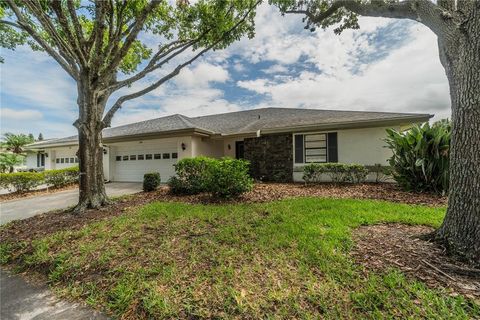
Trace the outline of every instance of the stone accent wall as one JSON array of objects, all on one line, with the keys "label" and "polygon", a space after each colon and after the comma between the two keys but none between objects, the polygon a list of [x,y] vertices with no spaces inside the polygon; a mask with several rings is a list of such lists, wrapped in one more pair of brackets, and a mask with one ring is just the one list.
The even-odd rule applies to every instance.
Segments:
[{"label": "stone accent wall", "polygon": [[244,139],[244,155],[245,159],[250,161],[251,165],[251,174],[253,178],[264,181],[283,182],[289,182],[293,180],[293,139],[292,134],[276,134],[274,135],[269,135],[253,138],[248,138]]}]

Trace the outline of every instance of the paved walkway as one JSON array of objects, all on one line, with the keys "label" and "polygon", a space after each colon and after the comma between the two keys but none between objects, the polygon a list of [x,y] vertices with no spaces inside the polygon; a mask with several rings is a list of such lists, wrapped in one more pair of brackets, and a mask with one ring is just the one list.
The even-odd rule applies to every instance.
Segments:
[{"label": "paved walkway", "polygon": [[[0,225],[14,220],[23,219],[42,213],[57,209],[63,209],[75,205],[78,200],[78,189],[68,190],[46,195],[40,195],[38,196],[4,202],[0,204]],[[136,193],[142,191],[142,184],[134,182],[113,182],[105,185],[107,194],[109,196],[118,196]]]},{"label": "paved walkway", "polygon": [[73,320],[96,319],[103,320],[108,318],[100,313],[80,304],[63,301],[56,298],[52,292],[46,287],[33,285],[27,282],[17,275],[11,275],[8,271],[0,270],[0,299],[1,303],[0,310],[0,319],[5,320]]}]

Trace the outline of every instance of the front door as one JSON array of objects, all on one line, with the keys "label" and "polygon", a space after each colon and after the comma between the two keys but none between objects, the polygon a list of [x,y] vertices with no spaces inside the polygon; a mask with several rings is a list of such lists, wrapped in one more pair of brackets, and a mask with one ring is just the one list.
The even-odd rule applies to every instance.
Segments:
[{"label": "front door", "polygon": [[235,151],[236,159],[243,159],[244,157],[244,141],[236,141],[235,146]]}]

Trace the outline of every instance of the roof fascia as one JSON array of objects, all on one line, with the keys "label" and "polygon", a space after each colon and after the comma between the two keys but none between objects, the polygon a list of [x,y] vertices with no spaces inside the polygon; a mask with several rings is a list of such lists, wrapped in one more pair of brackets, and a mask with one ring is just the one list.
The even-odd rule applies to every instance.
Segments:
[{"label": "roof fascia", "polygon": [[267,128],[260,130],[261,134],[278,133],[297,131],[312,131],[319,130],[342,129],[364,128],[373,127],[377,127],[395,125],[404,125],[414,123],[419,123],[428,121],[434,115],[420,115],[422,116],[403,117],[386,119],[370,120],[355,121],[345,122],[335,122],[316,125],[295,126],[274,128]]}]

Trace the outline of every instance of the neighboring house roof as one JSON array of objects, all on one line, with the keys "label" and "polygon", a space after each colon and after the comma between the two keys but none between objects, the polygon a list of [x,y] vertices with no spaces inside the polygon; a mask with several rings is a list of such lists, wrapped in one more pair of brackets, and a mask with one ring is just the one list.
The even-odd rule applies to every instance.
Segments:
[{"label": "neighboring house roof", "polygon": [[[401,113],[358,111],[349,111],[282,108],[263,108],[257,109],[196,117],[188,117],[178,114],[105,129],[102,136],[106,140],[125,137],[171,133],[187,131],[195,131],[212,135],[231,135],[253,133],[260,131],[271,131],[292,130],[296,128],[335,126],[343,126],[351,124],[360,124],[371,125],[394,122],[400,124],[426,121],[433,116],[429,114]],[[38,142],[29,145],[30,148],[39,148],[56,145],[76,144],[77,136]]]}]

